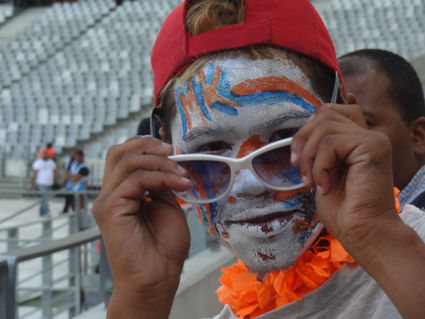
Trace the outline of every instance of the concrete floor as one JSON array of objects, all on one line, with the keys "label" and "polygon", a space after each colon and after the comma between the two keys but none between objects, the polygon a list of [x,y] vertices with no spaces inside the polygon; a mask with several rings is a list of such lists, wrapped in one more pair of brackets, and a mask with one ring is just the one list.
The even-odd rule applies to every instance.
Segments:
[{"label": "concrete floor", "polygon": [[[28,225],[20,228],[18,235],[20,240],[33,240],[42,236],[43,219],[39,217],[39,207],[38,205],[17,217],[5,222],[0,225],[0,254],[6,254],[7,248],[6,241],[9,227],[20,225]],[[42,285],[42,281],[41,274],[35,275],[42,270],[42,258],[37,258],[32,260],[20,263],[18,266],[18,295],[20,300],[26,299],[31,299],[31,296],[39,296],[41,291],[37,291]],[[54,230],[52,234],[52,239],[58,239],[69,235],[69,218],[65,215],[59,215],[63,207],[64,198],[54,198],[49,201],[50,211],[52,217],[60,217],[52,221],[52,227]],[[0,199],[0,220],[1,220],[20,210],[30,206],[38,201],[37,197],[32,198]],[[19,318],[28,313],[33,313],[30,315],[24,317],[26,318],[42,318],[41,311],[34,311],[38,308],[31,305],[35,302],[29,302],[27,306],[21,306],[18,308]],[[65,262],[54,267],[53,272],[53,279],[54,281],[69,274],[68,262]],[[69,252],[65,251],[53,254],[53,264],[67,259]],[[54,288],[58,290],[65,289],[68,285],[68,278],[54,283]],[[55,318],[68,318],[67,312],[55,316]],[[39,244],[38,240],[27,244],[30,245]],[[25,245],[22,241],[20,244]]]}]

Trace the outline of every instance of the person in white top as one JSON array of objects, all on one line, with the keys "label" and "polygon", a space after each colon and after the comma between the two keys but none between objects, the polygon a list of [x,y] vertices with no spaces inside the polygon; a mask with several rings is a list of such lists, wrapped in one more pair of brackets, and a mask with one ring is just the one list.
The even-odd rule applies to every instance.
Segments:
[{"label": "person in white top", "polygon": [[40,191],[42,200],[40,208],[40,216],[45,216],[49,215],[48,196],[47,192],[51,190],[54,183],[55,179],[58,179],[58,176],[55,162],[51,159],[50,159],[47,151],[42,152],[42,158],[38,159],[34,162],[32,167],[33,171],[31,182],[31,189],[37,189]]}]

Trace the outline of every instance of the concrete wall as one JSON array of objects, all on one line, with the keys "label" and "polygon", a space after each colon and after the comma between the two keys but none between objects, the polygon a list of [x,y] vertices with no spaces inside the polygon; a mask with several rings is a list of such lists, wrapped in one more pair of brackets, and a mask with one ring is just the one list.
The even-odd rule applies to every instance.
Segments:
[{"label": "concrete wall", "polygon": [[[215,251],[205,250],[188,259],[185,263],[183,272],[181,278],[180,285],[175,298],[169,319],[199,319],[212,317],[220,312],[223,307],[218,301],[215,291],[219,286],[218,278],[221,274],[220,268],[225,267],[237,261],[227,249],[221,247]],[[107,311],[103,303],[76,317],[76,319],[105,319]]]},{"label": "concrete wall", "polygon": [[220,268],[233,264],[236,260],[233,256],[227,249],[221,247],[215,251],[206,250],[188,259],[185,263],[180,285],[176,295],[169,319],[196,319],[212,317],[220,312],[223,307],[219,302],[215,292],[220,284],[218,280],[221,274]]},{"label": "concrete wall", "polygon": [[27,172],[31,164],[29,160],[25,159],[9,159],[9,158],[5,160],[5,169],[4,167],[6,177],[20,177],[24,178],[27,174]]}]

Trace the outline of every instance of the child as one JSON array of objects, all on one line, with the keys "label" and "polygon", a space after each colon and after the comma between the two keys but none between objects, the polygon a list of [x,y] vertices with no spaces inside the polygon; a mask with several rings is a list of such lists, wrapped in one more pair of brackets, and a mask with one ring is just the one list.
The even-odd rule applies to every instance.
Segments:
[{"label": "child", "polygon": [[[225,272],[218,294],[225,307],[216,318],[325,318],[329,317],[354,318],[372,317],[376,318],[425,317],[425,275],[422,269],[425,258],[425,245],[417,233],[425,234],[423,213],[408,205],[400,218],[397,214],[393,196],[390,143],[384,135],[368,130],[359,108],[354,105],[325,104],[333,101],[340,76],[332,43],[323,23],[308,0],[205,0],[186,1],[172,12],[163,25],[152,53],[152,63],[155,76],[155,115],[162,119],[161,141],[150,136],[131,138],[121,145],[113,146],[108,152],[102,188],[93,210],[105,241],[114,281],[114,291],[109,307],[108,318],[168,318],[169,313],[189,246],[189,235],[186,221],[174,195],[193,203],[200,220],[219,242],[229,248],[242,261]],[[347,104],[352,101],[341,91],[338,102]],[[144,201],[147,190],[153,200]]]}]

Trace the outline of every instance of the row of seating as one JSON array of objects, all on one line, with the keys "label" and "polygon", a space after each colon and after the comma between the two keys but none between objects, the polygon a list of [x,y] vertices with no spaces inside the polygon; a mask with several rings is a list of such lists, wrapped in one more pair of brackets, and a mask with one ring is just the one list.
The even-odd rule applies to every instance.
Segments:
[{"label": "row of seating", "polygon": [[0,5],[0,26],[12,17],[14,12],[13,7],[14,6],[8,5]]},{"label": "row of seating", "polygon": [[[10,124],[0,129],[0,143],[3,138],[10,156],[37,155],[33,145],[53,142],[56,148],[64,149],[84,143],[86,152],[90,157],[101,158],[110,145],[123,141],[127,137],[135,133],[138,121],[149,113],[152,103],[152,72],[150,66],[150,53],[157,33],[166,15],[182,0],[126,1],[118,7],[114,0],[79,0],[78,2],[53,5],[42,18],[0,48],[0,102],[4,107],[0,109],[0,121]],[[368,47],[386,48],[410,58],[425,53],[425,5],[422,0],[413,0],[408,3],[402,0],[378,0],[372,1],[330,0],[318,7],[330,30],[338,55],[357,49]],[[318,4],[325,2],[313,1]]]},{"label": "row of seating", "polygon": [[[75,4],[55,5],[48,12],[51,21],[40,26],[36,22],[31,29],[25,31],[26,35],[12,46],[3,50],[3,59],[9,61],[0,71],[0,75],[7,72],[2,78],[3,89],[0,93],[0,100],[3,105],[12,106],[1,110],[0,116],[9,123],[18,123],[20,128],[30,122],[42,125],[41,129],[34,127],[30,129],[45,131],[44,126],[55,124],[54,145],[61,148],[73,147],[77,143],[83,143],[123,121],[132,119],[131,129],[122,129],[105,139],[98,137],[103,142],[93,141],[93,149],[100,152],[88,152],[88,156],[101,157],[109,146],[123,140],[124,133],[134,135],[140,116],[132,120],[133,114],[141,112],[141,106],[152,105],[152,74],[150,68],[150,53],[154,39],[166,14],[180,0],[151,2],[147,1],[128,1],[120,6],[108,6],[109,10],[87,28],[83,28],[66,39],[66,33],[76,25],[71,19],[79,14],[75,11],[81,8]],[[34,144],[40,140],[41,145],[49,140],[50,134],[27,134],[28,128],[25,133],[18,135],[11,133],[5,135],[6,143],[12,147],[12,154],[25,153],[25,148],[13,147],[14,142]],[[54,17],[63,6],[68,13],[61,16],[68,22],[60,24],[59,34],[53,33],[57,46],[44,59],[39,53],[49,44],[42,35],[46,27],[51,28],[55,21]],[[24,45],[22,40],[30,37],[39,38],[43,41],[33,41],[31,45]],[[84,135],[72,133],[75,127],[84,131]],[[35,46],[40,50],[35,53],[29,50]],[[28,135],[35,136],[28,142]],[[13,61],[18,61],[12,68]],[[87,4],[87,0],[80,3]],[[152,22],[153,16],[156,22]],[[89,145],[86,150],[91,149]]]},{"label": "row of seating", "polygon": [[335,45],[338,56],[354,50],[365,48],[380,48],[390,50],[399,54],[408,59],[425,54],[425,2],[422,0],[414,0],[407,2],[403,0],[375,0],[373,1],[361,0],[354,1],[350,0],[331,0],[327,6],[323,7],[318,7],[320,13],[326,22],[328,28]]},{"label": "row of seating", "polygon": [[30,70],[24,66],[22,71],[18,67],[25,59],[31,68],[36,68],[41,63],[54,56],[56,52],[61,50],[75,39],[92,27],[104,16],[114,9],[116,5],[113,0],[81,0],[74,3],[56,3],[38,20],[28,27],[22,32],[8,42],[0,46],[0,64],[4,67],[0,70],[1,88],[10,85],[12,81],[17,81],[22,77],[27,75]]}]

